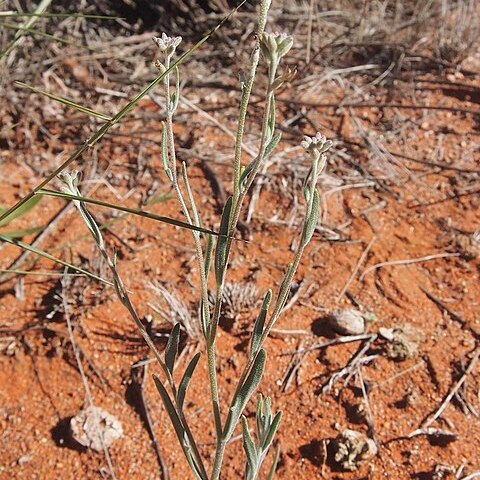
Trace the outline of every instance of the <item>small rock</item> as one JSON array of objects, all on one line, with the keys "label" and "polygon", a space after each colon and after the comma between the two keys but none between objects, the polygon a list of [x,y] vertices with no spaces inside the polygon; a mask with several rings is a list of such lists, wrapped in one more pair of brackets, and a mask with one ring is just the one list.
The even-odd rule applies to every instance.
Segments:
[{"label": "small rock", "polygon": [[32,455],[30,454],[24,454],[26,455],[22,455],[17,461],[17,464],[21,466],[31,461],[32,457]]},{"label": "small rock", "polygon": [[103,446],[108,447],[116,440],[123,436],[123,431],[122,426],[118,419],[103,409],[95,406],[91,406],[81,411],[71,419],[70,426],[73,439],[83,446],[98,451],[103,451]]},{"label": "small rock", "polygon": [[350,429],[346,429],[337,436],[333,442],[333,450],[334,460],[336,464],[343,469],[349,471],[355,471],[379,452],[373,440],[361,433]]},{"label": "small rock", "polygon": [[348,335],[357,335],[365,332],[365,320],[363,314],[359,311],[355,309],[338,309],[329,318],[329,323],[332,329],[341,334]]}]

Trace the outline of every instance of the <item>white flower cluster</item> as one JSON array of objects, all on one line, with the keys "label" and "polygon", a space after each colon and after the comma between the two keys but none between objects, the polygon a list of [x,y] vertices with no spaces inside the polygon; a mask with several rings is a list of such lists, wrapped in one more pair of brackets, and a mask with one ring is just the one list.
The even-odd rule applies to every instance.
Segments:
[{"label": "white flower cluster", "polygon": [[324,153],[330,149],[333,144],[332,140],[327,140],[325,136],[318,132],[312,137],[304,136],[304,140],[301,142],[301,146],[309,153],[313,156],[318,156]]},{"label": "white flower cluster", "polygon": [[162,33],[161,37],[153,37],[153,40],[159,48],[161,52],[166,54],[168,56],[172,55],[182,40],[181,36],[174,37],[170,37],[164,33]]}]

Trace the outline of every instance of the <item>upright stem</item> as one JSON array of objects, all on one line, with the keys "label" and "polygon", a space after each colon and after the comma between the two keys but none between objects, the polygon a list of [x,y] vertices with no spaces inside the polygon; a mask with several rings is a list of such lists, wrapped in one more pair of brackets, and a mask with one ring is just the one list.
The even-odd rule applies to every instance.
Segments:
[{"label": "upright stem", "polygon": [[[305,234],[307,221],[312,209],[314,197],[313,193],[317,183],[319,174],[320,174],[325,164],[325,157],[322,157],[322,163],[318,169],[318,158],[314,161],[311,174],[310,191],[310,197],[307,205],[305,218],[302,230],[301,238],[290,267],[282,283],[286,288],[280,291],[277,297],[273,311],[267,324],[264,329],[258,346],[257,351],[261,349],[273,326],[277,321],[283,310],[286,299],[290,290],[289,287],[297,270],[308,242],[305,241]],[[241,375],[233,399],[243,384],[254,362],[256,357],[252,357],[247,363]]]},{"label": "upright stem", "polygon": [[[167,101],[166,123],[170,162],[170,167],[172,174],[172,183],[184,215],[189,223],[193,224],[189,211],[178,182],[178,177],[176,163],[176,155],[174,143],[173,122],[173,110],[171,105],[170,84],[170,79],[168,75],[165,79],[166,103]],[[211,342],[211,338],[207,335],[206,339],[207,357],[212,408],[217,438],[217,445],[221,438],[222,432],[221,414],[216,369],[215,342]],[[207,325],[210,323],[210,313],[204,257],[199,232],[192,232],[194,238],[197,262],[199,268],[202,302],[203,306],[199,307],[204,309]],[[166,68],[169,69],[170,59],[168,56],[166,62]],[[195,210],[192,215],[196,218]],[[183,421],[183,412],[180,412],[182,416]]]},{"label": "upright stem", "polygon": [[[170,161],[170,167],[172,175],[171,183],[174,188],[175,192],[183,213],[189,224],[196,224],[192,219],[182,192],[178,180],[178,176],[176,162],[176,154],[174,141],[173,122],[173,110],[171,105],[170,84],[170,75],[167,75],[164,79],[166,96],[166,120],[167,136]],[[210,311],[208,299],[207,281],[206,276],[204,258],[199,232],[191,231],[194,239],[197,263],[199,271],[202,302],[207,322],[210,316]],[[166,57],[166,68],[170,68],[170,56]],[[196,216],[194,211],[194,218]]]},{"label": "upright stem", "polygon": [[[245,188],[240,190],[240,174],[237,175],[237,171],[240,172],[240,168],[235,168],[235,177],[239,179],[234,181],[234,195],[232,209],[232,214],[229,229],[229,239],[227,240],[226,259],[227,266],[231,247],[233,234],[235,231],[240,215],[242,206],[248,192],[259,170],[264,159],[268,140],[267,136],[268,130],[268,124],[274,93],[273,84],[276,72],[276,66],[272,66],[269,73],[268,87],[266,97],[266,104],[262,121],[261,139],[258,156],[254,159],[254,163]],[[214,309],[211,323],[210,338],[213,348],[215,348],[216,338],[216,332],[220,316],[224,285],[224,279],[217,287]],[[211,480],[218,480],[228,439],[221,432],[221,436],[217,438],[217,445],[211,478]],[[236,148],[241,149],[241,143],[244,125],[244,118],[242,125],[239,121],[239,130],[237,133],[237,143]],[[246,97],[242,97],[242,108],[246,108],[243,102]],[[256,62],[252,70],[256,69]],[[254,54],[259,55],[258,50]],[[248,96],[246,101],[248,104]],[[256,61],[258,64],[258,57]]]}]

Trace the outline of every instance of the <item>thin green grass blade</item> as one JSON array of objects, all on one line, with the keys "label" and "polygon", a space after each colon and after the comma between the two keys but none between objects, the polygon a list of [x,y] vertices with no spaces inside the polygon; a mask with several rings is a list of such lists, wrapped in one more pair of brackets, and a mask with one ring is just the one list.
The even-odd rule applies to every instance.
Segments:
[{"label": "thin green grass blade", "polygon": [[0,240],[16,246],[25,250],[27,250],[40,256],[70,268],[89,277],[107,285],[113,286],[113,283],[82,268],[62,260],[42,250],[27,243],[15,239],[11,239],[7,237],[0,233]]},{"label": "thin green grass blade", "polygon": [[42,230],[43,230],[44,226],[38,226],[36,227],[32,227],[23,229],[8,231],[2,232],[2,235],[8,238],[13,239],[18,239],[31,234],[37,233]]},{"label": "thin green grass blade", "polygon": [[193,230],[212,235],[218,236],[219,234],[213,231],[192,225],[188,223],[168,217],[158,215],[138,209],[126,207],[99,200],[87,197],[71,195],[71,194],[64,192],[46,189],[43,189],[38,191],[35,195],[45,195],[67,199],[96,205],[106,207],[136,215],[187,229]]},{"label": "thin green grass blade", "polygon": [[19,87],[28,89],[34,92],[45,96],[49,98],[65,105],[78,111],[107,121],[111,120],[111,117],[105,114],[79,104],[67,98],[58,96],[43,90],[20,81],[15,81],[14,84]]},{"label": "thin green grass blade", "polygon": [[39,197],[33,197],[14,212],[4,217],[0,222],[0,227],[8,224],[14,220],[26,214],[30,210],[36,206],[40,201],[42,197],[38,196]]},{"label": "thin green grass blade", "polygon": [[66,275],[71,276],[83,276],[83,274],[77,273],[76,274],[70,273],[66,273],[62,271],[39,271],[31,270],[33,271],[14,269],[0,269],[0,273],[3,273],[19,275],[46,276],[62,276]]},{"label": "thin green grass blade", "polygon": [[197,50],[217,31],[245,4],[247,0],[242,0],[240,4],[227,15],[208,33],[204,36],[191,48],[183,54],[166,70],[152,81],[129,102],[109,121],[104,124],[78,148],[61,164],[48,175],[34,188],[14,205],[0,215],[0,222],[5,217],[13,212],[35,195],[35,194],[72,163],[81,157],[88,149],[92,147],[117,123],[133,108],[137,105],[140,100],[146,95],[168,75],[173,70],[186,60]]},{"label": "thin green grass blade", "polygon": [[[15,47],[19,41],[38,19],[38,16],[31,16],[17,31],[12,42],[0,53],[0,59],[6,57]],[[42,0],[36,9],[34,13],[39,15],[45,12],[45,11],[51,4],[52,0]]]},{"label": "thin green grass blade", "polygon": [[81,48],[81,45],[75,42],[68,40],[62,38],[48,33],[40,30],[29,28],[25,28],[18,25],[7,22],[2,22],[1,26],[10,29],[23,31],[26,33],[30,33],[39,36],[61,43],[74,46]]},{"label": "thin green grass blade", "polygon": [[9,11],[5,11],[0,13],[0,17],[5,17],[9,18],[11,17],[15,18],[20,17],[33,17],[56,18],[74,18],[97,19],[101,19],[114,20],[122,17],[113,16],[90,14],[81,14],[59,13],[45,13],[27,12]]}]

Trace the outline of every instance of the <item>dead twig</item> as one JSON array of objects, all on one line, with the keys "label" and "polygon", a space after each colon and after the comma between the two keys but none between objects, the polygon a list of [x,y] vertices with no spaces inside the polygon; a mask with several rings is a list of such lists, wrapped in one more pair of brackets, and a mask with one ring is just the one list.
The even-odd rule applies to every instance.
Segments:
[{"label": "dead twig", "polygon": [[365,383],[361,369],[360,364],[357,368],[357,373],[360,383],[366,409],[366,421],[369,431],[369,435],[375,443],[380,453],[381,444],[376,434],[375,429],[373,414],[371,408],[367,389]]},{"label": "dead twig", "polygon": [[338,302],[345,293],[356,276],[358,272],[361,265],[362,265],[376,240],[378,236],[374,235],[362,253],[357,262],[352,272],[344,286],[337,296],[336,301]]},{"label": "dead twig", "polygon": [[132,368],[132,386],[135,393],[135,400],[140,401],[138,412],[142,419],[151,441],[162,475],[162,480],[169,480],[169,475],[168,470],[160,451],[158,441],[153,426],[145,392],[145,384],[147,376],[147,372],[149,361],[154,359],[148,359],[137,363]]},{"label": "dead twig", "polygon": [[344,385],[346,386],[351,378],[357,371],[358,367],[371,361],[378,356],[376,355],[365,356],[366,353],[377,338],[377,334],[372,334],[369,339],[365,342],[363,346],[360,346],[356,353],[351,358],[344,367],[334,373],[327,382],[321,389],[322,393],[325,393],[332,389],[335,384],[340,380],[345,377]]},{"label": "dead twig", "polygon": [[328,103],[314,102],[306,100],[295,100],[281,97],[276,99],[276,101],[285,103],[310,106],[318,108],[380,108],[378,109],[390,108],[423,110],[447,111],[455,113],[462,113],[476,115],[480,115],[480,110],[469,109],[457,107],[434,105],[401,104],[399,103],[344,103],[340,100],[334,103]]},{"label": "dead twig", "polygon": [[359,341],[375,339],[377,338],[377,334],[363,334],[359,335],[355,335],[338,337],[331,340],[325,342],[312,345],[303,349],[298,350],[293,352],[288,352],[282,353],[279,355],[291,355],[295,353],[299,353],[313,351],[313,350],[322,349],[330,346],[349,343]]},{"label": "dead twig", "polygon": [[440,258],[457,257],[461,255],[458,253],[442,253],[440,254],[435,254],[417,258],[396,260],[381,262],[371,266],[364,270],[360,277],[360,281],[363,281],[364,277],[369,273],[375,270],[383,267],[388,266],[408,265],[432,260]]},{"label": "dead twig", "polygon": [[427,430],[442,414],[450,402],[457,392],[465,382],[469,374],[473,371],[480,356],[480,348],[477,349],[468,366],[464,373],[449,392],[433,415],[429,416],[421,425],[420,427],[409,434],[408,437],[411,438],[417,435],[424,434]]},{"label": "dead twig", "polygon": [[303,338],[299,343],[298,349],[294,353],[292,357],[291,361],[282,379],[281,384],[281,391],[286,394],[292,382],[295,377],[296,377],[298,370],[306,355],[307,351],[300,351],[303,345]]},{"label": "dead twig", "polygon": [[420,290],[434,303],[443,311],[445,311],[453,320],[457,322],[463,327],[468,328],[474,337],[478,340],[480,340],[480,333],[473,327],[470,324],[467,320],[460,315],[449,308],[442,300],[432,293],[428,291],[420,285],[419,286]]}]

